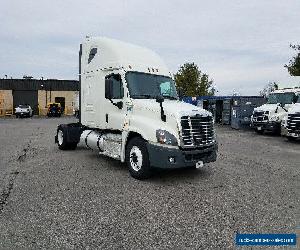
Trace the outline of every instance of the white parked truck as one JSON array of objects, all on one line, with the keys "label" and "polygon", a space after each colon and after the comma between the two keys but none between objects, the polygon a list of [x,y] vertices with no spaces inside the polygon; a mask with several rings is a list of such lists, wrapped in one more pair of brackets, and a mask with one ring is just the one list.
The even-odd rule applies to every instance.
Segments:
[{"label": "white parked truck", "polygon": [[30,105],[26,104],[21,104],[17,106],[16,105],[15,112],[16,118],[28,117],[32,117],[33,115],[33,111]]},{"label": "white parked truck", "polygon": [[297,102],[292,105],[289,110],[287,114],[284,118],[282,122],[282,125],[285,131],[286,131],[284,134],[288,139],[292,141],[298,139],[300,139],[300,89],[299,89]]},{"label": "white parked truck", "polygon": [[297,101],[298,95],[300,92],[300,88],[286,88],[284,89],[276,90],[270,93],[267,103],[259,107],[255,108],[251,117],[251,127],[255,129],[258,133],[262,133],[265,131],[276,133],[280,133],[281,129],[281,124],[283,120],[287,117],[289,111],[294,105]]},{"label": "white parked truck", "polygon": [[107,38],[93,38],[87,37],[80,46],[79,58],[80,102],[80,116],[79,123],[58,125],[55,141],[60,149],[75,149],[79,142],[101,154],[127,163],[130,173],[134,178],[141,179],[149,177],[153,168],[162,168],[171,169],[185,167],[202,167],[204,163],[216,161],[218,147],[211,113],[202,109],[178,100],[175,84],[167,67],[160,57],[155,53],[145,48]]}]

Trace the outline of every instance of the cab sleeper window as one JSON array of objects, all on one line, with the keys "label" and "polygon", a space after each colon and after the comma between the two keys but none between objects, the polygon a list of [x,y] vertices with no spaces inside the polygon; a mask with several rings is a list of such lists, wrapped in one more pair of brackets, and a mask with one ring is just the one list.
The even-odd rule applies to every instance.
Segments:
[{"label": "cab sleeper window", "polygon": [[124,96],[124,91],[121,76],[118,74],[113,74],[108,76],[107,75],[106,79],[111,80],[112,84],[112,99],[122,99]]}]

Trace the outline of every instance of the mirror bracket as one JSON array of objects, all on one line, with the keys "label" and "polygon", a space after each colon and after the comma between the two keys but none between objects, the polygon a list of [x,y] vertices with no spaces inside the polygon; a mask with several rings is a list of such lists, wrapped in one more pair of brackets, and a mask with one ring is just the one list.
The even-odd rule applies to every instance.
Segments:
[{"label": "mirror bracket", "polygon": [[162,104],[164,101],[164,97],[161,95],[160,95],[156,97],[156,103],[157,101],[160,105],[161,115],[161,120],[164,122],[166,122],[166,114],[165,116],[164,110]]}]

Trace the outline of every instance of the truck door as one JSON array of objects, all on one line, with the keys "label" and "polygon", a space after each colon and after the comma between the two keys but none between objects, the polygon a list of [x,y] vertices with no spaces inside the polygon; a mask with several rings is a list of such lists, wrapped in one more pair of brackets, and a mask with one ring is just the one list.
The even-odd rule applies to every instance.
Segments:
[{"label": "truck door", "polygon": [[116,73],[106,76],[105,80],[110,82],[111,86],[111,98],[109,98],[105,93],[105,97],[109,103],[106,107],[110,107],[108,109],[104,111],[105,115],[106,124],[106,128],[116,130],[122,130],[123,125],[124,121],[125,112],[123,107],[118,107],[117,105],[121,103],[121,106],[123,105],[124,106],[123,100],[124,94],[124,90],[121,75],[119,74],[114,74]]}]

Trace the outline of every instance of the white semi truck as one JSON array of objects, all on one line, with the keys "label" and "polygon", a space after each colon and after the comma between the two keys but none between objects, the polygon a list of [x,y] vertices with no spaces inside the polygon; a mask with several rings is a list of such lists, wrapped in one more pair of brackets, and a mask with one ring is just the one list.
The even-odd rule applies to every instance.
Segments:
[{"label": "white semi truck", "polygon": [[218,147],[211,113],[201,108],[179,101],[174,82],[168,69],[160,57],[155,53],[145,48],[107,38],[87,37],[80,46],[79,59],[80,105],[79,123],[58,125],[55,141],[61,150],[75,149],[78,143],[82,143],[103,155],[108,156],[127,163],[130,173],[134,178],[141,179],[149,177],[153,168],[164,168],[171,169],[185,167],[202,167],[204,163],[216,161]]},{"label": "white semi truck", "polygon": [[284,134],[288,139],[289,140],[293,141],[294,140],[300,139],[300,89],[299,89],[297,102],[292,105],[289,110],[287,114],[284,118],[282,122],[282,128],[283,126],[285,132]]},{"label": "white semi truck", "polygon": [[294,106],[298,99],[298,95],[300,94],[300,88],[286,88],[284,89],[276,90],[271,93],[268,97],[267,103],[259,107],[255,108],[251,117],[251,127],[255,129],[258,133],[262,133],[266,131],[272,132],[276,134],[281,132],[281,124],[283,120],[287,117],[289,110]]}]

